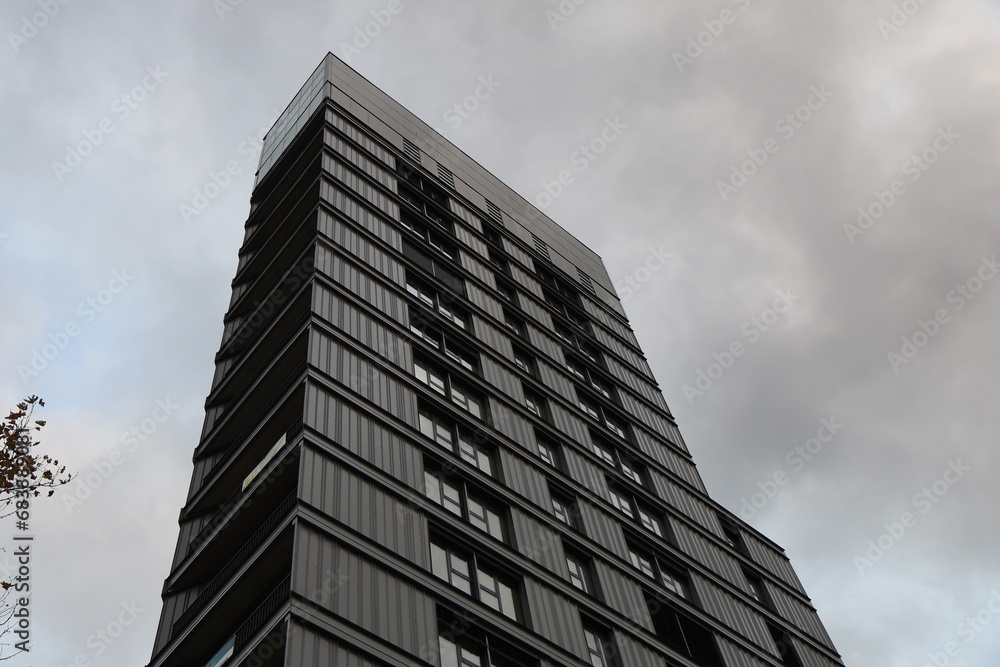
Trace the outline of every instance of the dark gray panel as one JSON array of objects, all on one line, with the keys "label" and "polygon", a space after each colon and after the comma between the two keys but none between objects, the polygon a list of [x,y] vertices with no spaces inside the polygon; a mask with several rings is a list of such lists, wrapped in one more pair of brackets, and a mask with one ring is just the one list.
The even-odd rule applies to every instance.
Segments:
[{"label": "dark gray panel", "polygon": [[384,663],[372,658],[367,657],[339,642],[333,637],[317,630],[313,626],[291,622],[287,644],[287,665],[294,665],[298,667],[383,667]]},{"label": "dark gray panel", "polygon": [[411,345],[407,340],[396,334],[394,330],[382,325],[362,311],[355,307],[321,284],[316,284],[314,292],[314,312],[337,328],[369,349],[374,353],[408,372],[412,367]]},{"label": "dark gray panel", "polygon": [[419,448],[384,425],[381,420],[354,407],[318,386],[310,384],[307,395],[305,423],[312,427],[336,443],[413,488],[422,483],[422,458]]},{"label": "dark gray panel", "polygon": [[630,636],[615,629],[614,634],[614,643],[621,658],[620,663],[629,667],[667,667],[664,658]]},{"label": "dark gray panel", "polygon": [[575,389],[567,376],[555,369],[555,367],[541,360],[537,360],[536,363],[540,378],[545,385],[569,401],[573,404],[577,404],[577,398]]},{"label": "dark gray panel", "polygon": [[561,540],[556,532],[516,508],[511,508],[510,519],[518,552],[564,579],[568,579],[568,571],[563,548]]},{"label": "dark gray panel", "polygon": [[[394,226],[361,205],[354,199],[338,188],[333,188],[331,204],[346,217],[371,233],[395,249],[400,250],[402,246],[400,233]],[[318,230],[326,236],[332,239],[336,238],[332,228],[334,217],[324,210],[319,211]]]},{"label": "dark gray panel", "polygon": [[538,506],[544,508],[547,512],[551,505],[551,500],[545,477],[532,465],[506,448],[502,447],[499,450],[504,483],[515,492],[525,497]]},{"label": "dark gray panel", "polygon": [[565,366],[565,360],[561,346],[557,343],[555,339],[545,334],[536,326],[530,323],[526,324],[529,341],[531,344],[540,350],[555,362],[557,366]]},{"label": "dark gray panel", "polygon": [[316,256],[316,270],[341,285],[344,289],[357,295],[362,299],[401,324],[408,326],[408,312],[405,301],[393,290],[371,275],[350,263],[343,257],[318,245]]},{"label": "dark gray panel", "polygon": [[537,449],[532,428],[529,422],[492,396],[488,397],[492,424],[499,431],[521,445],[533,454],[537,455]]},{"label": "dark gray panel", "polygon": [[458,250],[461,266],[485,283],[492,290],[496,289],[495,277],[492,271],[484,264],[476,259],[468,252],[461,248]]},{"label": "dark gray panel", "polygon": [[[405,285],[405,273],[402,264],[357,232],[337,220],[333,220],[327,227],[326,231],[328,236],[339,246],[339,250],[348,253],[359,260],[364,264],[398,285]],[[317,245],[319,254],[325,252],[334,254],[338,251],[330,249],[323,243]]]},{"label": "dark gray panel", "polygon": [[721,548],[682,523],[676,521],[673,525],[675,535],[682,551],[704,565],[709,569],[738,588],[743,588],[743,577],[736,559]]},{"label": "dark gray panel", "polygon": [[[435,641],[435,606],[432,598],[407,581],[393,574],[364,555],[354,551],[306,523],[299,523],[296,532],[296,552],[299,556],[293,565],[292,590],[346,621],[352,623],[415,656],[425,647]],[[343,583],[330,593],[327,583],[332,576]]]},{"label": "dark gray panel", "polygon": [[624,559],[628,558],[627,544],[619,521],[612,517],[606,512],[585,501],[579,501],[578,506],[581,518],[584,524],[584,531],[589,537],[605,547],[615,554]]},{"label": "dark gray panel", "polygon": [[552,416],[552,422],[559,430],[576,442],[583,444],[589,447],[590,443],[589,431],[586,427],[584,422],[562,406],[551,401],[549,405],[549,410]]},{"label": "dark gray panel", "polygon": [[[395,177],[372,160],[367,157],[363,152],[355,148],[335,133],[327,129],[324,133],[324,143],[337,154],[337,159],[345,160],[394,193],[397,191],[397,182]],[[330,170],[325,162],[323,167]]]},{"label": "dark gray panel", "polygon": [[427,526],[423,514],[410,509],[407,500],[396,496],[380,485],[367,480],[321,452],[305,445],[302,455],[303,477],[300,484],[300,498],[331,518],[352,528],[375,542],[424,568],[428,567],[427,558],[428,546],[425,540]]},{"label": "dark gray panel", "polygon": [[499,320],[503,321],[503,314],[502,309],[498,301],[477,285],[467,282],[466,285],[466,292],[470,301],[484,310],[493,317]]},{"label": "dark gray panel", "polygon": [[501,357],[508,359],[512,359],[513,355],[510,339],[507,334],[498,328],[493,326],[477,315],[473,313],[472,317],[474,334],[477,338],[485,343],[494,350],[498,352]]},{"label": "dark gray panel", "polygon": [[705,611],[760,646],[764,647],[769,646],[772,640],[761,615],[748,604],[725,591],[717,585],[693,572],[691,579],[698,598],[701,602]]},{"label": "dark gray panel", "polygon": [[637,627],[653,632],[653,624],[641,588],[630,579],[623,576],[619,571],[600,560],[595,560],[594,565],[594,570],[604,601],[611,607],[628,618]]},{"label": "dark gray panel", "polygon": [[487,247],[484,242],[474,235],[462,225],[455,225],[455,237],[459,239],[462,243],[474,251],[478,256],[488,258],[488,252]]},{"label": "dark gray panel", "polygon": [[525,597],[534,630],[568,651],[582,658],[588,656],[577,606],[568,599],[529,577],[524,580]]},{"label": "dark gray panel", "polygon": [[480,355],[480,365],[483,377],[486,381],[497,389],[514,402],[520,405],[524,405],[524,395],[521,381],[515,375],[486,355]]}]

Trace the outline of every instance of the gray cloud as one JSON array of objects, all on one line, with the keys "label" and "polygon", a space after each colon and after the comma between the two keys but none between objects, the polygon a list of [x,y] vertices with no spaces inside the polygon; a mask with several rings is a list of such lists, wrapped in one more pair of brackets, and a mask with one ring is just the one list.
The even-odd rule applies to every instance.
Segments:
[{"label": "gray cloud", "polygon": [[[959,310],[947,295],[998,250],[998,11],[987,2],[927,3],[886,39],[878,21],[891,19],[893,2],[796,3],[779,0],[669,6],[648,0],[617,3],[589,0],[553,29],[546,14],[557,2],[453,3],[404,1],[405,9],[350,63],[531,200],[612,117],[629,127],[546,211],[604,257],[613,279],[630,274],[661,244],[672,256],[625,305],[713,496],[734,511],[780,469],[790,477],[751,521],[786,549],[848,665],[920,666],[952,639],[962,648],[954,664],[995,664],[1000,654],[996,623],[966,642],[955,627],[998,589],[996,520],[996,318],[1000,281],[989,282]],[[0,272],[10,316],[2,323],[5,403],[31,391],[47,397],[50,447],[77,469],[90,472],[163,397],[182,406],[71,515],[58,500],[37,504],[36,664],[69,664],[80,653],[96,658],[86,641],[132,600],[145,609],[100,658],[104,664],[144,664],[148,658],[184,495],[245,219],[255,161],[245,161],[238,148],[282,109],[327,50],[337,54],[381,3],[244,2],[220,18],[210,3],[67,3],[34,37],[1,53],[4,158],[0,164]],[[38,375],[22,383],[16,370],[71,320],[82,330]],[[242,171],[187,225],[178,208],[232,159]],[[918,519],[879,561],[860,574],[854,560],[907,510]],[[958,457],[972,469],[923,515],[912,500]],[[442,115],[490,74],[503,84],[457,128],[447,127]],[[940,308],[951,318],[910,361],[894,370],[888,358]],[[689,403],[683,389],[737,340],[747,348],[704,394]],[[741,328],[789,286],[800,299],[753,343]],[[907,188],[852,245],[844,228],[898,179]],[[60,181],[51,166],[106,118],[115,128]],[[833,415],[845,427],[798,471],[785,459]],[[723,202],[718,185],[771,137],[779,147]],[[124,267],[136,278],[90,321],[77,309]],[[949,126],[960,137],[915,181],[905,165]],[[157,65],[170,74],[123,118],[112,107]],[[734,16],[681,71],[674,56],[726,10]],[[790,136],[776,124],[807,101],[813,85],[833,92]],[[19,0],[0,9],[3,32],[17,32],[39,5]]]}]

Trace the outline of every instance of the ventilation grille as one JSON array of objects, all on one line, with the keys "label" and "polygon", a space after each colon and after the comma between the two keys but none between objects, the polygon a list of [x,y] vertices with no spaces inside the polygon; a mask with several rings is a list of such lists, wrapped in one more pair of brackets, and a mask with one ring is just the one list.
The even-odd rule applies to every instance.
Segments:
[{"label": "ventilation grille", "polygon": [[490,201],[486,200],[488,216],[502,226],[503,224],[503,217],[501,212],[499,208],[494,204]]},{"label": "ventilation grille", "polygon": [[578,278],[587,291],[591,293],[597,295],[594,287],[590,276],[578,267],[577,268]]},{"label": "ventilation grille", "polygon": [[551,262],[549,251],[547,244],[540,238],[533,234],[532,235],[533,243],[538,254],[546,260]]},{"label": "ventilation grille", "polygon": [[403,138],[405,155],[415,163],[420,164],[421,160],[421,152],[418,146],[407,139]]},{"label": "ventilation grille", "polygon": [[454,190],[455,188],[453,173],[449,169],[438,163],[437,168],[439,178],[445,183],[445,185]]}]

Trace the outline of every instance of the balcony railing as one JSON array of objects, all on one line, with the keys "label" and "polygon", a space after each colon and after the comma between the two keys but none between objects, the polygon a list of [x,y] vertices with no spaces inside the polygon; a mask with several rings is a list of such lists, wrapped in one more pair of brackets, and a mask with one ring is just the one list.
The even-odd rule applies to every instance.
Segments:
[{"label": "balcony railing", "polygon": [[243,624],[237,630],[235,636],[235,651],[246,645],[290,595],[290,584],[291,576],[289,573],[272,591]]},{"label": "balcony railing", "polygon": [[287,496],[261,526],[209,583],[205,587],[187,610],[179,616],[172,626],[171,637],[177,636],[208,604],[214,597],[246,562],[253,553],[264,543],[276,526],[284,520],[296,503],[298,498],[294,493]]},{"label": "balcony railing", "polygon": [[[238,489],[220,505],[211,518],[196,536],[192,540],[188,549],[188,555],[209,539],[211,534],[227,522],[230,514],[241,502],[243,497],[249,491],[242,489]],[[303,418],[299,416],[285,433],[286,443],[292,441],[296,435],[301,432],[304,423]],[[209,479],[208,475],[205,480]]]},{"label": "balcony railing", "polygon": [[[230,445],[225,451],[223,456],[215,465],[206,477],[206,479],[214,473],[217,467],[231,455],[267,416],[270,411],[283,397],[290,387],[300,380],[307,367],[307,362],[302,362],[290,373],[288,378],[271,396],[265,404],[259,409],[256,417],[235,437]],[[217,422],[212,428],[212,430],[204,440],[203,444],[211,439],[221,427]],[[230,415],[224,415],[220,420],[224,420]]]},{"label": "balcony railing", "polygon": [[[296,336],[301,333],[301,327],[310,319],[311,314],[307,312],[298,318],[261,364],[256,368],[252,374],[237,391],[233,392],[233,396],[240,396],[255,382],[264,374],[271,362],[280,355],[286,345]],[[238,364],[234,364],[223,377],[216,392],[216,397],[208,402],[209,406],[215,405],[221,390],[228,381],[231,375]]]}]

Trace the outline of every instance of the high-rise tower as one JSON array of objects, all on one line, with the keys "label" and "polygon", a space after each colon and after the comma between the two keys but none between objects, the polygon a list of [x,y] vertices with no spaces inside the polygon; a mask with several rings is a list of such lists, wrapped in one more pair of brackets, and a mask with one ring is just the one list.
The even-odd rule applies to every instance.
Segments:
[{"label": "high-rise tower", "polygon": [[782,550],[710,499],[635,338],[599,257],[340,60],[328,54],[273,127],[265,142],[193,471],[150,667],[431,665],[436,667],[539,666],[835,666],[841,661]]}]

